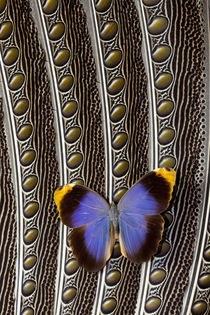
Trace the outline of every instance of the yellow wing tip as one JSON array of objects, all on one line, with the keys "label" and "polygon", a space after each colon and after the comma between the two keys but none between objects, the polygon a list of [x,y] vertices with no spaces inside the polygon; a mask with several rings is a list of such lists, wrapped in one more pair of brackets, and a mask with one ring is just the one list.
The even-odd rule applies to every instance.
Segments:
[{"label": "yellow wing tip", "polygon": [[158,168],[160,169],[156,169],[155,171],[157,175],[163,177],[170,185],[171,191],[169,192],[172,192],[173,191],[173,187],[175,183],[176,178],[176,174],[175,170],[171,168],[170,169],[162,168]]},{"label": "yellow wing tip", "polygon": [[54,195],[54,199],[57,206],[59,213],[60,211],[60,204],[65,195],[69,192],[72,191],[74,184],[67,184],[67,185],[59,187],[55,190]]}]

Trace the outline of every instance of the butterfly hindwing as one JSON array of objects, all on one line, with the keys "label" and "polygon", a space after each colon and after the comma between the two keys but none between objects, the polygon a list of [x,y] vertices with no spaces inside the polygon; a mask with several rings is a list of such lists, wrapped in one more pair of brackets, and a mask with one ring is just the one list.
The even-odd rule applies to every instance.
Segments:
[{"label": "butterfly hindwing", "polygon": [[135,217],[135,226],[130,224],[130,223],[126,217],[125,219],[123,214],[119,219],[120,229],[120,235],[119,239],[120,243],[121,251],[123,255],[132,261],[139,264],[150,259],[157,251],[159,242],[161,239],[163,230],[164,222],[163,218],[159,215],[139,216],[141,215]]},{"label": "butterfly hindwing", "polygon": [[69,239],[69,243],[72,249],[73,253],[77,259],[79,264],[89,271],[98,271],[104,267],[107,261],[110,257],[113,249],[114,243],[114,231],[113,226],[109,218],[105,217],[91,224],[88,224],[84,226],[73,229],[68,238]]},{"label": "butterfly hindwing", "polygon": [[157,251],[159,242],[161,239],[164,225],[164,221],[160,213],[164,211],[168,207],[172,194],[173,187],[175,182],[175,171],[172,169],[169,170],[165,169],[158,169],[148,173],[124,195],[118,205],[119,217],[119,231],[120,229],[119,237],[122,254],[134,262],[139,263],[149,260]]},{"label": "butterfly hindwing", "polygon": [[75,228],[71,232],[68,238],[71,247],[74,255],[75,255],[80,265],[91,271],[97,271],[101,269],[109,258],[113,249],[114,239],[114,235],[113,226],[109,218],[109,204],[99,195],[93,191],[82,185],[72,185],[70,184],[57,189],[54,195],[54,198],[58,208],[60,218],[64,224],[71,228]]}]

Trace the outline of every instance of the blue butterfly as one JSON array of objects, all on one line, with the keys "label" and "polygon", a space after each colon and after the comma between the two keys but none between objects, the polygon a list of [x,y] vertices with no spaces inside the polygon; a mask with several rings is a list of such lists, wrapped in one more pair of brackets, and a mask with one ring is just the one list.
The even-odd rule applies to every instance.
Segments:
[{"label": "blue butterfly", "polygon": [[160,213],[164,211],[168,206],[171,198],[176,175],[174,169],[158,169],[148,173],[126,192],[117,205],[114,203],[110,204],[98,194],[85,186],[76,184],[69,184],[58,188],[55,192],[54,197],[59,213],[60,218],[65,225],[73,229],[69,235],[68,240],[74,254],[77,259],[79,264],[89,271],[97,271],[103,268],[112,253],[113,247],[116,239],[119,239],[121,252],[127,258],[136,263],[141,263],[150,259],[157,251],[159,242],[161,239],[164,226],[164,220]]}]

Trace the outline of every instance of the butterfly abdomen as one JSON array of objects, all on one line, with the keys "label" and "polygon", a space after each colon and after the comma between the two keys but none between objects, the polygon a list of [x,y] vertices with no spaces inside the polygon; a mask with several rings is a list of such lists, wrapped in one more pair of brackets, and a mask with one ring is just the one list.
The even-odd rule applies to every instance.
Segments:
[{"label": "butterfly abdomen", "polygon": [[110,220],[112,223],[114,227],[115,237],[116,238],[118,238],[119,232],[119,215],[117,207],[114,203],[114,201],[111,205],[110,209],[109,210],[109,214]]}]

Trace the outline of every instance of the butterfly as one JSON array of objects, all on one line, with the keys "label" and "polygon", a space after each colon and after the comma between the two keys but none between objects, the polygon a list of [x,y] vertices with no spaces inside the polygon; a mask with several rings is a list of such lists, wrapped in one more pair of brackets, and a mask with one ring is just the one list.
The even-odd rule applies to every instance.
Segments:
[{"label": "butterfly", "polygon": [[68,241],[79,264],[89,271],[98,271],[104,267],[107,261],[111,256],[115,240],[119,239],[122,254],[130,260],[139,264],[149,260],[157,251],[164,227],[164,220],[160,213],[167,209],[172,196],[173,186],[174,188],[176,174],[173,169],[169,169],[159,168],[148,173],[144,176],[124,194],[117,205],[113,201],[111,205],[97,193],[83,185],[75,184],[70,184],[57,188],[54,194],[54,199],[58,209],[59,215],[63,224],[73,229],[68,236]]}]

